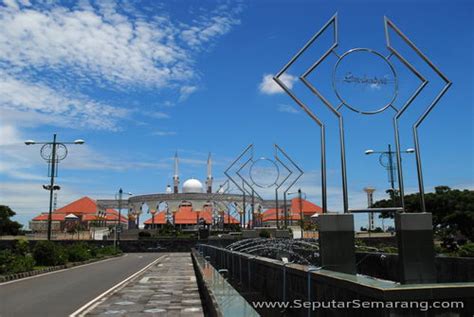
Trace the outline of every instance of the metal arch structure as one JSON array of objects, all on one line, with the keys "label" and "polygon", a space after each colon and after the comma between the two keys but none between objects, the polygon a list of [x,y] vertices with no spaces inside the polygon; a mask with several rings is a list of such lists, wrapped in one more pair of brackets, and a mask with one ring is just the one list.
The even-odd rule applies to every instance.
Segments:
[{"label": "metal arch structure", "polygon": [[[286,187],[284,193],[286,193],[296,182],[303,174],[302,170],[281,147],[274,143],[275,151],[272,159],[264,157],[254,159],[254,145],[250,144],[230,165],[224,173],[239,189],[245,195],[247,192],[252,198],[252,204],[253,212],[255,209],[254,198],[255,194],[262,201],[263,201],[262,197],[258,190],[255,189],[255,186],[263,189],[269,189],[273,188],[275,192],[275,197],[276,217],[277,227],[279,227],[279,217],[278,194],[281,188],[295,172],[296,169],[298,173],[294,180]],[[269,161],[274,167],[277,174],[274,180],[266,185],[257,183],[252,175],[252,168],[258,161]],[[232,178],[230,171],[247,153],[250,156],[242,163],[240,165],[235,173],[239,177],[242,182],[242,186],[240,186],[238,181]],[[249,176],[243,174],[243,173],[249,165]],[[280,158],[284,158],[290,162],[288,165]],[[281,175],[281,171],[285,171],[285,174]],[[280,152],[283,156],[278,156]],[[244,205],[244,213],[246,211]],[[248,190],[249,187],[251,191]]]},{"label": "metal arch structure", "polygon": [[[319,37],[332,27],[333,33],[332,42],[328,49],[299,77],[303,83],[337,118],[339,122],[339,138],[342,182],[343,202],[344,213],[350,212],[348,201],[347,175],[343,116],[340,110],[344,106],[353,111],[366,115],[373,115],[391,108],[395,113],[393,120],[393,130],[395,140],[399,191],[402,210],[405,212],[404,187],[398,121],[413,102],[427,85],[428,81],[407,59],[392,46],[390,31],[394,32],[445,82],[443,87],[413,124],[412,129],[416,158],[418,181],[420,196],[420,203],[422,212],[426,212],[420,148],[418,134],[418,128],[450,87],[452,83],[410,39],[388,18],[384,17],[386,47],[390,54],[386,56],[367,48],[354,48],[341,55],[337,53],[336,49],[339,45],[338,38],[338,17],[337,12],[328,20],[324,26],[309,39],[306,43],[274,77],[275,82],[301,107],[320,128],[321,132],[321,175],[323,206],[327,201],[326,163],[325,128],[324,122],[318,118],[310,108],[281,80],[281,76],[285,74],[288,70],[302,55],[306,50],[314,44]],[[396,71],[390,59],[395,57],[413,74],[421,81],[418,87],[403,103],[401,107],[397,108],[394,103],[398,94],[398,83],[395,79],[395,95],[392,101],[375,111],[361,111],[350,105],[340,97],[334,84],[335,72],[340,61],[346,56],[352,52],[361,50],[373,53],[384,59],[394,73],[396,80]],[[308,76],[331,54],[335,55],[338,60],[333,68],[333,89],[341,103],[334,105],[309,81]]]},{"label": "metal arch structure", "polygon": [[[338,45],[337,18],[337,13],[317,32],[311,38],[290,60],[273,78],[276,83],[289,95],[291,99],[300,106],[303,110],[320,128],[320,147],[321,155],[320,153],[322,200],[322,205],[327,207],[327,188],[326,165],[326,160],[325,129],[325,125],[319,117],[293,92],[280,78],[296,61],[319,37],[322,34],[333,25],[333,43],[329,49],[318,60],[317,64],[321,63],[331,52]],[[343,173],[345,173],[345,169],[343,167]],[[343,186],[343,191],[347,187]],[[343,197],[346,197],[345,193]]]},{"label": "metal arch structure", "polygon": [[[227,200],[216,199],[217,196],[222,195],[229,193],[230,189],[230,185],[229,180],[226,180],[225,182],[220,185],[218,190],[212,195],[211,199],[212,209],[213,207],[212,213],[212,217],[215,219],[220,219],[220,217],[216,211],[215,211],[213,206],[218,205],[221,210],[225,213],[226,213],[229,218],[229,225],[231,224],[230,221],[230,216],[234,217],[235,215],[231,214],[229,205],[233,202],[231,202]],[[234,205],[237,210],[241,207],[239,206],[234,204]],[[223,219],[222,217],[222,225],[224,225],[225,221],[224,217]],[[222,216],[225,217],[225,215]]]},{"label": "metal arch structure", "polygon": [[[424,188],[420,150],[418,134],[418,129],[419,127],[446,92],[451,87],[452,83],[416,45],[390,20],[386,17],[384,17],[386,44],[387,49],[394,55],[411,71],[416,75],[419,74],[416,70],[391,44],[389,31],[390,29],[396,32],[415,52],[445,83],[443,87],[438,93],[422,114],[415,122],[412,127],[413,136],[414,140],[418,179],[420,195],[420,203],[422,212],[426,212],[426,209],[424,195]],[[424,79],[420,85],[394,118],[394,126],[398,139],[398,120],[423,88],[428,84],[428,80]],[[403,183],[401,169],[401,160],[400,147],[398,143],[397,152],[397,161],[399,177],[399,184]],[[400,185],[400,196],[403,199],[402,185]],[[404,202],[402,201],[403,206],[404,208]]]},{"label": "metal arch structure", "polygon": [[[288,192],[292,187],[301,177],[304,173],[302,169],[298,166],[284,150],[276,144],[275,145],[275,158],[279,163],[283,165],[289,170],[290,170],[290,174],[285,180],[282,184],[292,175],[294,170],[289,169],[283,162],[279,156],[278,154],[281,153],[291,164],[297,171],[299,173],[296,176],[286,187],[283,193],[284,199],[284,204],[285,228],[288,224],[288,220],[286,200],[287,194]],[[323,201],[323,213],[327,212],[327,206],[325,205],[325,201]]]}]

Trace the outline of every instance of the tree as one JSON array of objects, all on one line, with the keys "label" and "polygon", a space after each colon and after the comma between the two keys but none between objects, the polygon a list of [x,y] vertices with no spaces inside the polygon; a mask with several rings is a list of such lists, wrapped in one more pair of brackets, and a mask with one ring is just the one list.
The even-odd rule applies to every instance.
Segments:
[{"label": "tree", "polygon": [[9,207],[4,205],[0,205],[0,235],[17,235],[22,226],[21,224],[17,222],[10,219],[12,217],[17,214]]},{"label": "tree", "polygon": [[[433,216],[433,223],[434,229],[437,229],[445,234],[455,234],[460,233],[470,240],[474,242],[474,191],[470,190],[464,190],[452,189],[447,186],[437,186],[434,192],[425,194],[425,203],[427,212],[431,212]],[[420,212],[419,194],[410,194],[405,196],[405,200],[406,212]],[[372,207],[390,207],[394,206],[394,200],[389,199],[376,202]],[[393,218],[393,214],[382,213],[379,217],[386,218]],[[399,197],[395,197],[395,201],[399,201]]]}]

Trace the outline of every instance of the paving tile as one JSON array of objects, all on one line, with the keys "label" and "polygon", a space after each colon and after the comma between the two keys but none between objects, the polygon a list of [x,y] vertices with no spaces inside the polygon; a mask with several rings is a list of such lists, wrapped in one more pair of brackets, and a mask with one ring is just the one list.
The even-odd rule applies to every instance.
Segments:
[{"label": "paving tile", "polygon": [[105,317],[106,316],[128,316],[132,317],[136,316],[189,317],[204,317],[203,310],[195,275],[190,254],[182,253],[167,253],[163,259],[158,263],[136,278],[131,281],[124,287],[110,296],[103,302],[93,309],[87,316]]}]

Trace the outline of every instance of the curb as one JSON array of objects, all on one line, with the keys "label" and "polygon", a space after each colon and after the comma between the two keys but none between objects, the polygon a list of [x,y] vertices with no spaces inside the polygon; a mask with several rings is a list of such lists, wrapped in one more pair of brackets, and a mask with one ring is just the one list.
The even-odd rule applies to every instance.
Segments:
[{"label": "curb", "polygon": [[48,267],[42,269],[24,272],[7,275],[0,275],[0,283],[6,282],[33,276],[42,274],[55,271],[69,268],[82,265],[100,261],[115,257],[123,256],[123,252],[122,254],[115,256],[105,256],[99,259],[92,259],[84,261],[78,262],[70,262],[63,265],[54,266]]}]

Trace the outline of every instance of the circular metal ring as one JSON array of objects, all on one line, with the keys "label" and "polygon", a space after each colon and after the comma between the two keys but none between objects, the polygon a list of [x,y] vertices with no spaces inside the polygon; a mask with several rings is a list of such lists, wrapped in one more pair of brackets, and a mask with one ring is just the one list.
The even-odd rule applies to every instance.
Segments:
[{"label": "circular metal ring", "polygon": [[[271,159],[262,157],[252,162],[251,166],[249,170],[249,176],[253,184],[261,188],[268,188],[272,187],[276,185],[280,176],[280,173],[278,165],[272,160]],[[263,182],[260,180],[254,180],[256,179],[258,175],[256,171],[256,164],[260,163],[261,164],[263,162],[268,162],[276,174],[274,178],[267,182]]]},{"label": "circular metal ring", "polygon": [[[61,143],[57,143],[56,145],[55,158],[56,161],[60,161],[66,158],[68,153],[67,147],[63,144]],[[48,161],[52,161],[52,145],[51,143],[47,143],[42,146],[40,152],[42,158]]]},{"label": "circular metal ring", "polygon": [[[346,52],[340,56],[333,69],[332,83],[333,89],[338,99],[346,106],[350,109],[356,112],[363,114],[376,114],[382,112],[393,104],[398,95],[398,78],[397,74],[393,65],[386,57],[374,50],[367,48],[355,48]],[[363,111],[359,110],[353,105],[349,103],[342,97],[337,88],[336,79],[336,73],[339,65],[344,58],[349,55],[358,52],[367,52],[379,57],[386,62],[390,69],[392,73],[394,80],[394,91],[391,100],[386,104],[378,110],[370,111]]]},{"label": "circular metal ring", "polygon": [[389,167],[389,154],[387,153],[382,153],[379,157],[379,162],[382,166],[387,167]]}]

